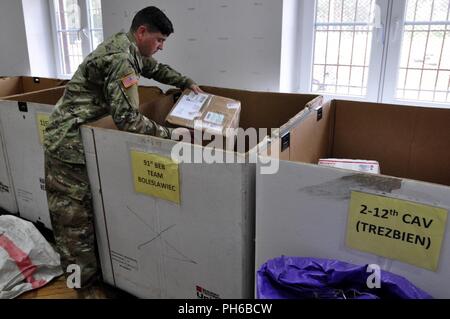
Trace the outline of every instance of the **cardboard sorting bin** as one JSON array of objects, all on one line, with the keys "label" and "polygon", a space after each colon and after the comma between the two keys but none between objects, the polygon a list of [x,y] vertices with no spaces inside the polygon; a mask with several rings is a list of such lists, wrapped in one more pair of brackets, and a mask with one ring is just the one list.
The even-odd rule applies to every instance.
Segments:
[{"label": "cardboard sorting bin", "polygon": [[0,77],[0,98],[4,99],[5,97],[22,94],[33,92],[65,85],[68,81],[67,80],[52,78],[33,77],[27,76],[10,76],[8,77]]},{"label": "cardboard sorting bin", "polygon": [[[55,105],[64,93],[64,86],[55,88],[43,90],[26,94],[12,96],[0,102],[0,117],[2,121],[3,135],[7,152],[7,164],[10,169],[20,216],[33,222],[39,222],[51,230],[51,224],[45,190],[45,179],[43,137],[43,132],[48,122],[49,117]],[[160,96],[164,96],[162,91],[155,87],[139,87],[140,98],[145,101],[150,101]]]},{"label": "cardboard sorting bin", "polygon": [[[450,262],[450,230],[448,224],[448,212],[450,205],[450,109],[422,108],[335,100],[325,104],[322,109],[309,111],[298,126],[292,131],[291,156],[292,161],[281,161],[279,171],[276,175],[256,175],[256,269],[270,259],[285,256],[310,257],[341,260],[355,264],[377,264],[383,269],[404,277],[436,298],[450,298],[450,271],[447,266]],[[370,159],[379,161],[382,175],[368,174],[316,165],[320,158]]]},{"label": "cardboard sorting bin", "polygon": [[44,167],[44,154],[42,144],[42,135],[50,114],[57,102],[64,92],[64,87],[59,87],[13,96],[0,101],[0,117],[2,121],[3,135],[7,156],[7,162],[10,169],[15,195],[20,216],[33,222],[39,222],[51,230],[51,224],[48,212],[48,208],[45,190]]},{"label": "cardboard sorting bin", "polygon": [[[231,154],[232,161],[224,163],[207,163],[201,160],[196,163],[171,161],[171,154],[175,147],[185,147],[184,155],[198,159],[195,154],[203,155],[208,152],[213,152],[211,148],[152,137],[105,129],[100,122],[81,127],[90,181],[93,193],[97,240],[104,280],[110,284],[143,298],[252,298],[254,288],[254,212],[255,165],[246,160],[257,147],[249,144],[246,153],[238,153],[215,150],[219,159]],[[313,107],[321,103],[323,98],[313,95],[267,93],[208,87],[202,87],[206,92],[242,101],[241,125],[245,128],[280,128],[284,132],[289,132],[297,123],[305,107]],[[235,163],[239,157],[242,163]]]},{"label": "cardboard sorting bin", "polygon": [[[9,76],[7,77],[0,77],[0,100],[6,99],[10,96],[22,94],[63,85],[67,82],[66,80],[46,78],[23,76]],[[9,164],[7,158],[5,145],[3,125],[7,125],[6,119],[0,118],[0,208],[10,213],[17,214],[18,210]]]}]

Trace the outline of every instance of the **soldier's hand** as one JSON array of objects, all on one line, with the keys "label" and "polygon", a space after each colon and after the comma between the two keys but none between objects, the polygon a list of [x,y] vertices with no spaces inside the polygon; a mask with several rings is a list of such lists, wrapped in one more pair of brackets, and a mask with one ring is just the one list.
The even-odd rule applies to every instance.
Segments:
[{"label": "soldier's hand", "polygon": [[204,92],[198,85],[194,84],[190,86],[190,88],[193,92],[197,94],[201,93],[205,93]]}]

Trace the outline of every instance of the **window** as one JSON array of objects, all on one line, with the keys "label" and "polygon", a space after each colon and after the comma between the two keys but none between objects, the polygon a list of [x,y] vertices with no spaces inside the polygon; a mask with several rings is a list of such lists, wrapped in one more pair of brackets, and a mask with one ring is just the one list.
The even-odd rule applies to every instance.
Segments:
[{"label": "window", "polygon": [[450,0],[406,0],[404,19],[402,23],[403,35],[399,52],[401,52],[396,70],[397,83],[393,87],[396,91],[389,93],[397,100],[418,100],[426,102],[445,103],[450,103],[450,59],[450,29],[449,24]]},{"label": "window", "polygon": [[357,1],[340,1],[318,0],[316,4],[316,10],[314,30],[315,40],[313,67],[313,75],[311,83],[311,92],[323,92],[335,94],[367,95],[368,72],[371,54],[373,31],[370,24],[373,19],[375,0]]},{"label": "window", "polygon": [[300,91],[317,93],[332,97],[349,98],[388,103],[404,103],[433,106],[437,105],[450,107],[450,20],[450,0],[302,0],[300,11],[302,29],[299,44],[299,60],[300,73],[298,87]]},{"label": "window", "polygon": [[52,17],[54,28],[56,48],[56,60],[58,63],[58,72],[60,76],[70,76],[75,72],[78,66],[88,54],[96,48],[103,40],[103,36],[101,6],[101,0],[51,0]]}]

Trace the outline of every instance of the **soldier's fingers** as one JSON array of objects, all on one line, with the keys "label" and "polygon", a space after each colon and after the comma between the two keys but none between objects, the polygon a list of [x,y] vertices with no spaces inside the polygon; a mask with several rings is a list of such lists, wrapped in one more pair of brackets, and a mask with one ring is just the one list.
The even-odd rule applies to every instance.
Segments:
[{"label": "soldier's fingers", "polygon": [[191,90],[195,92],[196,94],[203,93],[204,93],[202,89],[198,86],[196,85],[192,85],[191,88]]}]

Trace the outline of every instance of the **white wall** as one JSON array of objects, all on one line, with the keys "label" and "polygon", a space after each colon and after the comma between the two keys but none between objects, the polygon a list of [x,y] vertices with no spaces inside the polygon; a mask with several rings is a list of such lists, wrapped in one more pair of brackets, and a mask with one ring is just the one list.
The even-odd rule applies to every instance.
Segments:
[{"label": "white wall", "polygon": [[22,8],[22,2],[15,0],[1,0],[0,3],[0,76],[11,75],[28,75],[30,71],[30,65],[28,55],[27,41],[25,29],[24,18]]},{"label": "white wall", "polygon": [[291,92],[295,91],[295,84],[297,80],[297,53],[298,55],[297,49],[299,34],[299,26],[298,19],[299,5],[298,0],[284,0],[283,5],[282,39],[280,80],[280,91],[287,92]]},{"label": "white wall", "polygon": [[49,2],[48,0],[22,0],[25,20],[25,25],[29,52],[33,52],[30,56],[30,61],[31,75],[35,76],[52,77],[56,76],[56,70],[54,58],[54,52],[50,13]]},{"label": "white wall", "polygon": [[[279,91],[280,78],[281,42],[283,0],[155,0],[150,2],[142,0],[131,0],[127,1],[113,0],[102,0],[104,33],[108,36],[120,31],[128,31],[132,18],[137,11],[149,5],[155,5],[164,11],[174,24],[175,32],[168,40],[164,51],[159,53],[154,57],[159,61],[170,65],[182,73],[191,77],[200,84],[244,89],[270,91]],[[155,84],[150,81],[146,84]]]}]

